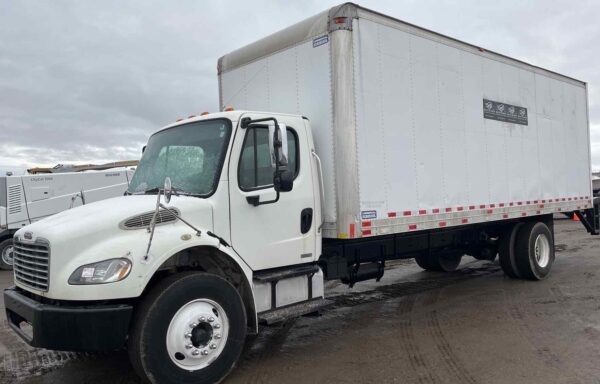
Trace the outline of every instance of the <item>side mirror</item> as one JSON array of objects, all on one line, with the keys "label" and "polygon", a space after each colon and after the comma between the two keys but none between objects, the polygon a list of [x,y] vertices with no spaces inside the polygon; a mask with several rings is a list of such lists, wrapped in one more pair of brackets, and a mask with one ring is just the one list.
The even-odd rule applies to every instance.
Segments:
[{"label": "side mirror", "polygon": [[163,196],[164,194],[165,201],[168,205],[169,204],[171,199],[172,193],[172,183],[170,178],[168,177],[166,177],[164,181]]},{"label": "side mirror", "polygon": [[294,171],[285,170],[274,176],[274,187],[276,191],[281,192],[288,192],[292,191],[293,187],[294,179]]},{"label": "side mirror", "polygon": [[287,129],[285,124],[276,124],[272,122],[268,124],[269,130],[269,144],[272,166],[277,169],[282,170],[287,169],[288,161]]},{"label": "side mirror", "polygon": [[146,145],[145,144],[142,148],[142,155],[144,153],[146,149]]}]

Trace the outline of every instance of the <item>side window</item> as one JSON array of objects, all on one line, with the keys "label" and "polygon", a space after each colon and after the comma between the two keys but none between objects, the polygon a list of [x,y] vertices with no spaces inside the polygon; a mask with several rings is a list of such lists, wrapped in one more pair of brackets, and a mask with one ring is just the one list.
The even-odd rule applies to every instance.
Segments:
[{"label": "side window", "polygon": [[[259,126],[257,127],[249,127],[247,130],[242,150],[238,171],[238,182],[241,189],[246,191],[250,190],[266,188],[272,186],[273,182],[274,167],[272,167],[270,158],[268,134],[268,128]],[[289,128],[287,129],[288,151],[288,170],[294,170],[296,177],[299,169],[298,152],[298,141],[296,132]]]}]

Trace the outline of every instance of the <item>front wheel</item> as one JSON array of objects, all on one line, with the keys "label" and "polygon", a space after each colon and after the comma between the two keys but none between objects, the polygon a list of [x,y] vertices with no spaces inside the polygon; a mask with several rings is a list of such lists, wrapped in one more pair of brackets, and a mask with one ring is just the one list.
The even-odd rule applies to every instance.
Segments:
[{"label": "front wheel", "polygon": [[0,242],[0,269],[5,270],[12,270],[14,261],[14,253],[13,242],[12,238],[10,238]]},{"label": "front wheel", "polygon": [[190,272],[170,276],[154,287],[137,309],[130,338],[128,342],[129,355],[133,366],[138,374],[152,383],[213,383],[221,381],[233,368],[240,355],[246,337],[246,316],[241,297],[235,288],[226,280],[219,276],[198,272]]}]

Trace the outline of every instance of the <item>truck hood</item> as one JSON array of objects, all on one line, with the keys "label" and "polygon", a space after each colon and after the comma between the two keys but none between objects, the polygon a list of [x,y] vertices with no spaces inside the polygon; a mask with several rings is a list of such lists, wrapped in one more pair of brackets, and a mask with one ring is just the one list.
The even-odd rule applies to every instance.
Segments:
[{"label": "truck hood", "polygon": [[[121,229],[119,224],[125,220],[143,214],[153,213],[156,205],[156,195],[133,195],[108,199],[67,210],[29,225],[19,230],[15,235],[23,238],[24,233],[29,232],[27,237],[34,241],[39,238],[49,241],[52,246],[58,243],[67,243],[84,239],[86,243],[90,245],[110,237],[117,236],[121,233],[131,231]],[[212,210],[212,205],[206,200],[199,198],[187,196],[173,196],[168,207],[179,210],[180,216],[192,224],[209,230],[213,229]],[[147,231],[143,227],[135,231]]]}]

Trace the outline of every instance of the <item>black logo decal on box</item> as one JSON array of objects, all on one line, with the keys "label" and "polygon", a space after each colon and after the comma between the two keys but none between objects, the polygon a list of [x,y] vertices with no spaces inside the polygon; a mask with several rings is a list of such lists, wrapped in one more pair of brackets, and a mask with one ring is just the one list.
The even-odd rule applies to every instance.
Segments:
[{"label": "black logo decal on box", "polygon": [[483,118],[510,123],[525,125],[528,125],[528,113],[527,108],[500,102],[483,99]]}]

